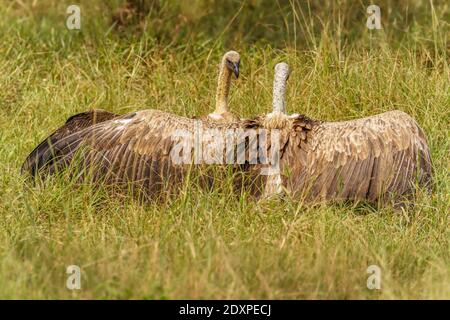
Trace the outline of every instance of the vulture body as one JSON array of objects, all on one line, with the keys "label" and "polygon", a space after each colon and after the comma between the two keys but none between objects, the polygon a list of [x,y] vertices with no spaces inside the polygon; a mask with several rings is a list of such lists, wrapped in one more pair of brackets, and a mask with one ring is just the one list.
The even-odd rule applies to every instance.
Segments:
[{"label": "vulture body", "polygon": [[392,111],[360,119],[338,122],[328,122],[313,120],[303,115],[296,114],[289,116],[285,114],[285,102],[284,98],[286,81],[289,75],[287,64],[281,64],[274,83],[274,112],[257,120],[259,126],[280,131],[280,147],[279,174],[266,178],[266,194],[279,193],[283,187],[289,194],[313,201],[328,200],[366,200],[370,202],[382,202],[387,199],[400,200],[413,194],[415,186],[431,188],[433,173],[430,152],[424,132],[412,117],[401,111]]}]

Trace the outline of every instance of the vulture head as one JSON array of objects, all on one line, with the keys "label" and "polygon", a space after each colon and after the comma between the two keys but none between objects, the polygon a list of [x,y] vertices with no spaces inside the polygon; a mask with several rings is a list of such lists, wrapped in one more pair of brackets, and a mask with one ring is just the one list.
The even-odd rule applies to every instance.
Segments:
[{"label": "vulture head", "polygon": [[223,57],[222,62],[228,69],[231,72],[238,78],[239,76],[240,56],[238,52],[234,51],[228,51]]}]

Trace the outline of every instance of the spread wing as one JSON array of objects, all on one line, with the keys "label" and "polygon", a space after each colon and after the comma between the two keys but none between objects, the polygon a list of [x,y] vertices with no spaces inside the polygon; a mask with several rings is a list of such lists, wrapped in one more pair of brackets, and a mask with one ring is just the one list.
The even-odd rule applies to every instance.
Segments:
[{"label": "spread wing", "polygon": [[39,162],[42,154],[51,149],[56,142],[71,134],[91,126],[117,117],[119,115],[100,109],[95,109],[90,111],[85,112],[74,115],[67,119],[66,123],[41,142],[28,156],[24,162],[21,169],[22,173],[28,172],[32,175],[36,175],[36,169],[42,166],[44,164]]},{"label": "spread wing", "polygon": [[323,123],[315,126],[307,135],[307,140],[295,139],[287,151],[285,163],[289,166],[293,174],[289,180],[291,190],[296,191],[300,190],[305,191],[313,198],[318,197],[328,199],[348,199],[377,201],[384,193],[392,193],[398,196],[402,196],[412,189],[412,184],[417,183],[426,186],[430,185],[432,174],[432,168],[429,148],[424,133],[415,121],[408,114],[398,111],[392,111],[371,117],[345,122]]},{"label": "spread wing", "polygon": [[[72,134],[55,143],[52,151],[48,151],[42,155],[41,163],[45,163],[46,170],[53,172],[77,162],[77,169],[91,170],[93,181],[105,180],[109,184],[117,186],[130,183],[150,196],[178,186],[183,180],[195,160],[196,152],[193,148],[199,140],[202,145],[202,161],[209,155],[213,162],[223,163],[223,159],[215,159],[212,151],[223,149],[223,145],[217,142],[213,135],[209,140],[197,136],[199,130],[211,129],[216,130],[217,136],[224,136],[226,130],[237,124],[218,125],[182,117],[156,110],[144,110],[116,118],[90,127]],[[217,155],[224,156],[219,151]]]}]

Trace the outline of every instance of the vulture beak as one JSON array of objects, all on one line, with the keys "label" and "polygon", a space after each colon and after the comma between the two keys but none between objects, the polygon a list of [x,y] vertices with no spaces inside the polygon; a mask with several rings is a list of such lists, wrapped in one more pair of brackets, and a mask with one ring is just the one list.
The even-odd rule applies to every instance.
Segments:
[{"label": "vulture beak", "polygon": [[239,76],[239,64],[240,64],[238,61],[237,63],[233,63],[233,72],[235,75],[237,79]]}]

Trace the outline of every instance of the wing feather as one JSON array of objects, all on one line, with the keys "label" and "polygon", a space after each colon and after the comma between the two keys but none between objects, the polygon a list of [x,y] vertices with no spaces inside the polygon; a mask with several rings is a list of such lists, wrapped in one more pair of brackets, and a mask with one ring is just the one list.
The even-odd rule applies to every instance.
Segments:
[{"label": "wing feather", "polygon": [[[53,153],[46,151],[41,163],[55,163],[55,169],[65,167],[74,160],[77,152],[83,154],[83,161],[78,165],[94,169],[94,180],[105,179],[108,184],[127,185],[132,184],[136,190],[144,189],[145,195],[151,195],[161,191],[165,183],[170,188],[180,185],[192,162],[179,164],[173,162],[170,154],[176,144],[184,139],[188,140],[187,146],[194,146],[194,133],[198,124],[202,125],[205,129],[212,128],[224,131],[231,127],[237,127],[238,123],[228,124],[214,124],[186,118],[155,110],[144,110],[135,113],[122,116],[97,124],[76,132],[57,141],[54,146]],[[182,138],[174,134],[180,130],[185,134]]]},{"label": "wing feather", "polygon": [[[419,184],[424,185],[426,181],[431,181],[432,170],[430,152],[423,132],[414,120],[408,115],[400,111],[392,111],[370,117],[356,120],[341,122],[326,122],[315,125],[308,134],[307,147],[301,144],[290,146],[283,163],[292,166],[295,162],[295,175],[304,177],[305,181],[294,180],[290,185],[291,191],[295,192],[309,190],[309,198],[331,198],[360,200],[365,199],[376,201],[385,193],[394,193],[399,196],[410,192],[417,175],[421,176]],[[307,149],[306,164],[302,153]]]},{"label": "wing feather", "polygon": [[23,163],[21,170],[22,173],[28,172],[33,176],[37,173],[35,169],[41,167],[46,164],[41,162],[44,158],[41,156],[48,151],[52,152],[53,145],[58,141],[78,131],[82,130],[98,123],[110,120],[118,116],[119,115],[100,109],[95,109],[90,111],[85,112],[74,115],[68,118],[64,125],[56,130],[39,144],[28,156]]}]

